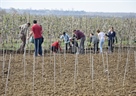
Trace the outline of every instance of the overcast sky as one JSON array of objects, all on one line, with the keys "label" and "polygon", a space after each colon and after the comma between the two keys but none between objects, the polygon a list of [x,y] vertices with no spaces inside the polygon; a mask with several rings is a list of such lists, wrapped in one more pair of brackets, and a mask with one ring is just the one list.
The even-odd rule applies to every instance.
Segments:
[{"label": "overcast sky", "polygon": [[136,14],[136,0],[0,0],[0,7],[3,8],[9,8],[13,7],[11,8],[28,9],[50,9],[67,10],[75,10],[79,11],[83,10],[81,11],[94,12],[135,12]]}]

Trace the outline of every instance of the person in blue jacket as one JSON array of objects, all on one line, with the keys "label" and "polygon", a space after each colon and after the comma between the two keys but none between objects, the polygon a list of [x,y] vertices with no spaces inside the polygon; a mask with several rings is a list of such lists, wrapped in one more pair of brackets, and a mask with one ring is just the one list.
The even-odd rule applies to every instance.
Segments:
[{"label": "person in blue jacket", "polygon": [[63,39],[65,43],[66,54],[68,50],[68,45],[70,49],[71,46],[70,43],[70,39],[68,38],[70,38],[68,34],[65,32],[63,32],[63,35],[61,35],[60,39]]}]

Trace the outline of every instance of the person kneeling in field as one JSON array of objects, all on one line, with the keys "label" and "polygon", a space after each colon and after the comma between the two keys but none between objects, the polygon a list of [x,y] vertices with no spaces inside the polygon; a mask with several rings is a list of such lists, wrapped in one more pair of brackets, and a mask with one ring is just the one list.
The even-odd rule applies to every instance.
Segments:
[{"label": "person kneeling in field", "polygon": [[73,53],[73,54],[77,52],[78,54],[79,52],[78,53],[79,48],[78,43],[74,37],[72,37],[71,39],[70,37],[71,47],[71,53]]},{"label": "person kneeling in field", "polygon": [[53,52],[56,53],[60,50],[61,51],[62,51],[60,45],[60,41],[58,40],[54,42],[54,44],[53,42],[51,46],[52,54]]}]

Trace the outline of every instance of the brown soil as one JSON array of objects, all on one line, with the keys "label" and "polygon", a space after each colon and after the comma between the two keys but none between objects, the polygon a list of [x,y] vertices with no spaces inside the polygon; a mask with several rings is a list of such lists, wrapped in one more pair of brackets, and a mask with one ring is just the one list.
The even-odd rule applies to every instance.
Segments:
[{"label": "brown soil", "polygon": [[[10,72],[9,75],[7,88],[6,95],[9,96],[63,96],[94,96],[92,95],[99,96],[109,96],[118,95],[118,96],[122,95],[129,96],[136,96],[136,73],[134,55],[134,50],[129,53],[128,59],[127,72],[126,70],[125,81],[124,78],[125,68],[127,60],[127,52],[120,52],[120,54],[116,53],[116,52],[112,54],[103,54],[105,67],[107,67],[107,63],[108,64],[109,76],[108,73],[104,71],[103,63],[102,54],[85,54],[83,55],[79,54],[77,60],[75,54],[56,54],[55,56],[52,54],[47,54],[46,53],[44,57],[36,57],[34,62],[34,60],[33,55],[27,53],[25,59],[26,59],[25,64],[25,76],[24,73],[24,62],[23,64],[24,59],[22,54],[11,54]],[[0,57],[0,96],[4,96],[5,93],[6,81],[8,74],[8,67],[10,56],[9,54],[5,54],[5,63],[4,72],[2,72],[3,64],[3,54],[1,54]],[[93,59],[94,77],[92,81],[92,57]],[[75,72],[75,64],[77,64],[76,68],[78,69]],[[33,65],[35,61],[35,66],[33,66]],[[54,71],[55,73],[55,79],[54,76]],[[124,87],[123,84],[123,79],[124,81]],[[118,71],[117,68],[117,64],[118,66]],[[33,69],[35,69],[34,71],[33,73]],[[33,81],[33,77],[34,75],[34,79]],[[74,61],[76,60],[77,62]],[[54,70],[55,67],[55,72]]]}]

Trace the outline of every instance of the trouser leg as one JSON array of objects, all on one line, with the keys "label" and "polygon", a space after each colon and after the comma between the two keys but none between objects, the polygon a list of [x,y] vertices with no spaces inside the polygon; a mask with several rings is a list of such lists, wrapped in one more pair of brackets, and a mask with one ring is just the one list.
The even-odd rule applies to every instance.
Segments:
[{"label": "trouser leg", "polygon": [[94,53],[98,52],[98,42],[96,43],[94,43]]},{"label": "trouser leg", "polygon": [[108,51],[111,52],[111,40],[108,40]]},{"label": "trouser leg", "polygon": [[65,48],[67,53],[68,47],[68,43],[65,43]]},{"label": "trouser leg", "polygon": [[98,41],[96,45],[97,51],[97,53],[99,49],[98,46],[99,42]]},{"label": "trouser leg", "polygon": [[71,46],[70,41],[68,44],[71,49]]},{"label": "trouser leg", "polygon": [[95,42],[93,48],[94,46],[93,50],[95,54],[96,52],[96,45]]},{"label": "trouser leg", "polygon": [[114,40],[108,40],[108,50],[109,52],[113,52],[113,48]]},{"label": "trouser leg", "polygon": [[38,39],[34,39],[35,51],[35,56],[39,55],[38,54]]},{"label": "trouser leg", "polygon": [[39,50],[38,51],[39,55],[42,55],[42,41],[43,43],[42,38],[39,38]]},{"label": "trouser leg", "polygon": [[101,40],[99,44],[100,52],[101,54],[102,51],[102,42]]},{"label": "trouser leg", "polygon": [[22,42],[18,50],[16,51],[20,52],[23,52],[26,44],[26,36],[24,35],[22,35],[21,40]]},{"label": "trouser leg", "polygon": [[52,51],[53,52],[57,52],[57,48],[54,46],[53,45],[51,49]]},{"label": "trouser leg", "polygon": [[83,54],[84,52],[84,45],[85,37],[82,37],[80,42],[80,46],[79,50],[80,48],[80,53]]},{"label": "trouser leg", "polygon": [[24,51],[26,43],[26,37],[25,35],[23,39],[22,42],[23,40],[22,49],[21,47],[22,51]]},{"label": "trouser leg", "polygon": [[112,39],[111,51],[113,52],[114,48],[114,39]]},{"label": "trouser leg", "polygon": [[103,47],[104,41],[102,40],[101,39],[99,45],[100,49],[100,53],[104,52],[103,51]]}]

